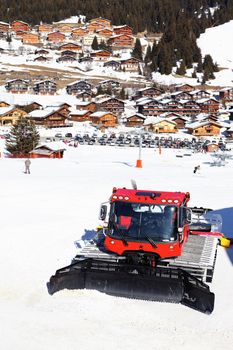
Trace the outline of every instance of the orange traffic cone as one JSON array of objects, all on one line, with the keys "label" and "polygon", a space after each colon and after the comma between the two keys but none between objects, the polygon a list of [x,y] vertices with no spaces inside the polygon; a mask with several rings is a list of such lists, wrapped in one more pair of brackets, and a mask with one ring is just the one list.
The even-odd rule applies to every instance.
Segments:
[{"label": "orange traffic cone", "polygon": [[138,159],[136,163],[136,167],[138,168],[142,168],[142,160],[140,159]]}]

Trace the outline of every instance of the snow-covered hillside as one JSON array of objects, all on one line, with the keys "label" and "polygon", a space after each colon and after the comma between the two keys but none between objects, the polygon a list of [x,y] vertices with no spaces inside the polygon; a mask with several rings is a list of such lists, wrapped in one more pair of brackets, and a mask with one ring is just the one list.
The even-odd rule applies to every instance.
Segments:
[{"label": "snow-covered hillside", "polygon": [[[93,291],[62,291],[50,297],[47,292],[46,283],[58,268],[69,264],[75,253],[74,241],[92,232],[98,223],[99,204],[109,198],[113,186],[131,186],[131,179],[135,179],[139,188],[178,191],[191,191],[191,205],[211,207],[223,215],[224,222],[223,229],[225,233],[232,234],[233,219],[232,196],[233,160],[229,160],[225,167],[211,167],[212,157],[208,154],[193,154],[188,157],[176,158],[177,150],[163,149],[161,155],[156,149],[142,149],[143,168],[135,168],[138,152],[138,148],[126,148],[94,146],[79,146],[78,148],[68,147],[63,159],[32,159],[31,175],[24,175],[24,161],[20,159],[10,159],[0,158],[1,178],[1,188],[0,273],[1,277],[0,294],[0,328],[1,348],[5,350],[44,350],[51,349],[62,350],[89,349],[106,350],[145,349],[181,350],[207,349],[216,350],[231,350],[233,339],[233,307],[232,303],[233,277],[232,269],[233,251],[219,247],[215,272],[211,289],[216,294],[215,311],[208,316],[181,305],[131,300],[109,296]],[[201,173],[194,175],[192,170],[197,164],[201,164]]]}]

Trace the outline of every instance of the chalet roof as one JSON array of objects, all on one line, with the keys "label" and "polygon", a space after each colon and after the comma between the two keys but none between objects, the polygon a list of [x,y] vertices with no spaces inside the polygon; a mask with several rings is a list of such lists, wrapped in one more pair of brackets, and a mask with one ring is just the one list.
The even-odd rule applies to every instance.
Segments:
[{"label": "chalet roof", "polygon": [[152,116],[150,117],[149,117],[144,121],[144,125],[155,124],[161,123],[161,122],[165,121],[171,124],[175,125],[177,124],[176,122],[171,120],[171,119],[164,118]]},{"label": "chalet roof", "polygon": [[203,92],[209,95],[211,94],[207,91],[205,90],[194,90],[187,93],[191,94],[189,95],[193,95]]},{"label": "chalet roof", "polygon": [[126,117],[126,119],[132,118],[132,117],[136,116],[145,120],[146,118],[147,117],[140,113],[135,113],[131,115]]},{"label": "chalet roof", "polygon": [[35,82],[34,85],[42,84],[51,83],[55,85],[57,85],[56,82],[53,81],[48,79],[49,80],[43,80]]},{"label": "chalet roof", "polygon": [[105,115],[107,114],[111,114],[114,115],[110,112],[104,111],[97,111],[99,112],[95,112],[91,114],[91,117],[95,117],[100,118]]},{"label": "chalet roof", "polygon": [[220,123],[212,121],[197,121],[192,123],[186,124],[186,127],[190,129],[194,129],[205,126],[210,124],[213,125],[214,125],[221,128],[223,126]]},{"label": "chalet roof", "polygon": [[101,100],[101,99],[97,102],[100,104],[106,102],[110,100],[115,100],[124,104],[125,102],[124,101],[119,99],[115,97],[113,97],[109,96],[111,97],[106,97]]},{"label": "chalet roof", "polygon": [[11,111],[15,109],[15,107],[13,106],[9,106],[5,107],[0,107],[0,116],[3,116]]},{"label": "chalet roof", "polygon": [[70,115],[74,115],[81,116],[85,115],[86,113],[90,113],[90,110],[80,110],[73,108],[72,108],[70,112]]},{"label": "chalet roof", "polygon": [[141,97],[143,98],[138,99],[136,103],[138,105],[142,105],[142,106],[150,102],[155,101],[157,101],[155,99],[146,97]]},{"label": "chalet roof", "polygon": [[146,91],[151,89],[161,91],[161,89],[151,86],[152,87],[147,87],[139,89],[137,90],[141,92]]},{"label": "chalet roof", "polygon": [[122,36],[126,36],[132,38],[134,37],[128,34],[123,33],[121,34],[117,34],[113,35],[110,37],[108,38],[111,39],[118,38]]},{"label": "chalet roof", "polygon": [[26,80],[18,78],[14,78],[16,79],[7,80],[6,83],[10,83],[18,81],[22,82],[26,84],[28,84],[30,83]]},{"label": "chalet roof", "polygon": [[64,143],[60,141],[56,141],[52,142],[40,144],[37,146],[35,148],[31,153],[34,153],[35,150],[44,149],[46,149],[50,151],[57,151],[66,150],[66,147]]},{"label": "chalet roof", "polygon": [[11,22],[11,25],[14,23],[18,22],[23,24],[27,24],[25,25],[29,26],[29,24],[21,20],[15,20]]},{"label": "chalet roof", "polygon": [[213,100],[214,102],[219,103],[219,101],[212,97],[207,97],[209,98],[205,98],[196,100],[197,103],[199,104],[203,104],[209,101],[209,100]]},{"label": "chalet roof", "polygon": [[71,83],[67,84],[67,86],[72,86],[76,84],[84,83],[90,86],[91,88],[91,83],[88,82],[84,80],[78,80],[76,81],[75,81]]},{"label": "chalet roof", "polygon": [[0,22],[1,25],[5,25],[9,26],[9,23],[8,23],[1,21]]},{"label": "chalet roof", "polygon": [[58,107],[46,107],[46,108],[39,110],[35,110],[29,113],[29,116],[33,118],[45,118],[54,113],[54,112],[58,112],[59,114],[59,110],[60,108]]},{"label": "chalet roof", "polygon": [[113,29],[117,29],[120,28],[118,29],[122,28],[127,27],[132,29],[133,28],[125,24],[123,25],[119,25],[117,26],[115,25],[114,24]]},{"label": "chalet roof", "polygon": [[87,106],[93,103],[96,104],[96,102],[92,101],[81,101],[79,102],[75,105],[80,106]]}]

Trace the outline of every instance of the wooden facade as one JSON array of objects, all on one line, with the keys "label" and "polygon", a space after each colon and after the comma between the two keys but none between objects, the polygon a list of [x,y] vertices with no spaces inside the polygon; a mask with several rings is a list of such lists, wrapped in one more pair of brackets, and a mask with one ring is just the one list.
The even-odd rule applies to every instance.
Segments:
[{"label": "wooden facade", "polygon": [[92,85],[84,80],[79,80],[81,81],[78,81],[71,83],[66,86],[66,92],[71,95],[76,95],[80,92],[84,91],[89,92],[91,92]]},{"label": "wooden facade", "polygon": [[27,112],[26,112],[22,109],[14,107],[1,107],[0,110],[0,124],[3,125],[15,125],[19,119],[27,116]]},{"label": "wooden facade", "polygon": [[216,136],[220,134],[221,125],[218,123],[212,121],[208,121],[206,122],[198,123],[193,123],[189,125],[186,125],[186,127],[189,133],[196,136]]},{"label": "wooden facade", "polygon": [[90,23],[91,23],[95,22],[100,24],[105,27],[111,27],[111,20],[110,20],[100,17],[92,19],[91,18]]},{"label": "wooden facade", "polygon": [[90,115],[91,122],[95,125],[99,126],[103,128],[110,127],[116,127],[118,123],[118,121],[117,116],[112,113],[108,112],[96,112]]},{"label": "wooden facade", "polygon": [[233,102],[233,87],[227,87],[229,88],[225,88],[219,91],[219,96],[220,100],[224,100],[226,102]]},{"label": "wooden facade", "polygon": [[63,42],[65,38],[65,35],[62,33],[58,31],[57,32],[53,32],[48,34],[47,36],[47,40],[50,42],[57,43]]},{"label": "wooden facade", "polygon": [[142,126],[144,123],[144,121],[146,117],[141,114],[138,113],[134,113],[136,114],[130,116],[126,118],[126,123],[124,124],[128,127]]},{"label": "wooden facade", "polygon": [[5,88],[8,91],[6,92],[17,93],[26,93],[28,91],[29,85],[28,81],[21,79],[14,79],[6,82]]},{"label": "wooden facade", "polygon": [[76,109],[83,110],[88,110],[92,112],[95,112],[97,109],[97,104],[95,102],[91,101],[83,101],[76,104]]},{"label": "wooden facade", "polygon": [[99,51],[91,52],[90,56],[92,57],[94,61],[104,61],[104,62],[108,60],[110,58],[111,54],[109,51],[105,50],[97,50]]},{"label": "wooden facade", "polygon": [[23,35],[22,39],[22,43],[25,44],[39,44],[40,42],[40,38],[38,34],[28,33],[27,33]]},{"label": "wooden facade", "polygon": [[62,45],[59,48],[60,51],[64,51],[66,50],[80,52],[82,51],[82,46],[74,43],[66,43]]},{"label": "wooden facade", "polygon": [[114,48],[119,48],[117,49],[124,48],[132,48],[134,43],[134,38],[132,36],[124,34],[119,34],[121,35],[116,35],[109,38],[108,40],[108,44]]},{"label": "wooden facade", "polygon": [[86,28],[80,27],[78,28],[76,28],[72,30],[71,35],[73,39],[79,39],[84,37],[88,32]]},{"label": "wooden facade", "polygon": [[108,98],[98,102],[98,108],[99,110],[108,111],[115,114],[122,114],[124,111],[124,102],[116,98],[111,97],[109,98]]},{"label": "wooden facade", "polygon": [[122,25],[120,26],[115,26],[114,25],[113,30],[116,35],[120,35],[122,34],[132,36],[133,32],[131,27],[127,25]]},{"label": "wooden facade", "polygon": [[0,32],[5,33],[7,33],[9,31],[10,27],[9,23],[1,22],[0,23]]},{"label": "wooden facade", "polygon": [[131,58],[123,60],[121,60],[120,67],[123,71],[128,72],[138,72],[140,67],[140,60],[137,59],[133,57],[131,57]]},{"label": "wooden facade", "polygon": [[90,121],[90,116],[92,113],[92,111],[88,110],[83,110],[85,109],[79,110],[75,109],[77,110],[72,110],[70,113],[69,118],[71,121],[82,122],[86,121]]},{"label": "wooden facade", "polygon": [[52,95],[56,94],[57,89],[57,85],[54,81],[50,80],[45,80],[43,81],[42,81],[35,83],[33,87],[33,91],[37,94],[44,95]]},{"label": "wooden facade", "polygon": [[197,100],[197,102],[199,105],[201,109],[201,112],[204,113],[211,114],[215,114],[219,113],[219,101],[213,98],[209,98],[207,99]]},{"label": "wooden facade", "polygon": [[144,124],[146,130],[156,133],[176,133],[177,131],[176,123],[173,121],[166,119],[157,118],[153,118],[154,120],[152,121],[146,120]]},{"label": "wooden facade", "polygon": [[44,23],[45,24],[40,24],[38,27],[39,34],[40,33],[49,33],[53,31],[53,26],[52,24],[48,24]]},{"label": "wooden facade", "polygon": [[21,21],[16,20],[11,23],[11,27],[12,31],[14,31],[16,33],[20,31],[25,32],[26,32],[30,31],[30,27],[28,23]]},{"label": "wooden facade", "polygon": [[43,126],[48,128],[53,127],[62,127],[66,125],[66,123],[67,117],[63,114],[56,110],[52,110],[50,107],[50,111],[44,110],[35,110],[30,113],[29,114],[30,119],[34,121],[35,123],[35,125]]}]

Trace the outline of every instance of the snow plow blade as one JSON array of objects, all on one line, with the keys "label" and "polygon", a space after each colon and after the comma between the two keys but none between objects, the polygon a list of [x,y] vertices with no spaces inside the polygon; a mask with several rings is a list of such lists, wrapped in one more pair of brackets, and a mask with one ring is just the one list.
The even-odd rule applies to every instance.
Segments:
[{"label": "snow plow blade", "polygon": [[183,270],[160,267],[154,269],[147,267],[127,265],[119,263],[109,262],[91,259],[84,259],[61,269],[57,270],[55,275],[51,277],[47,285],[48,291],[51,295],[60,290],[65,289],[94,289],[109,295],[144,300],[175,303],[180,303],[205,313],[212,313],[214,306],[214,295],[209,290],[208,286],[196,279]]}]

